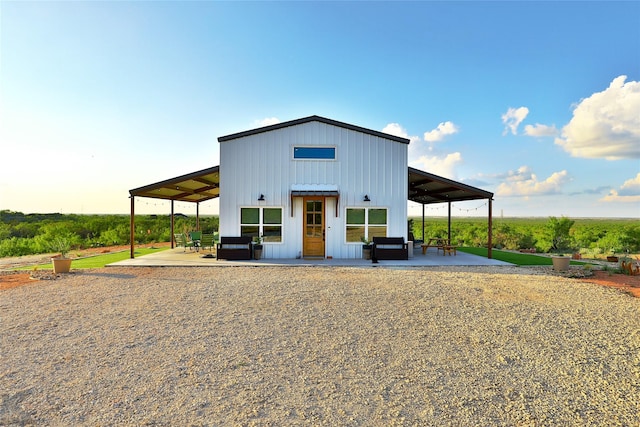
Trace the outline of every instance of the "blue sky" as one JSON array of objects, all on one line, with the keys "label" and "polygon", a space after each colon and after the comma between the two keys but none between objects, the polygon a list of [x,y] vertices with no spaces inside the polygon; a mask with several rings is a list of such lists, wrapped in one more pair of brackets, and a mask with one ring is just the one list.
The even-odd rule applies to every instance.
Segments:
[{"label": "blue sky", "polygon": [[[317,115],[410,138],[409,165],[494,192],[494,216],[640,217],[640,2],[21,2],[0,2],[0,63],[2,167],[0,171],[0,208],[26,212],[129,213],[128,190],[219,164],[217,137],[273,123]],[[137,213],[168,213],[168,202],[142,198],[136,202]],[[487,215],[483,201],[454,204],[453,215]],[[444,205],[427,206],[427,215],[447,215]],[[200,214],[217,213],[217,201],[202,204]],[[178,204],[177,211],[195,213],[194,205]],[[410,205],[409,214],[421,214],[421,207]]]}]

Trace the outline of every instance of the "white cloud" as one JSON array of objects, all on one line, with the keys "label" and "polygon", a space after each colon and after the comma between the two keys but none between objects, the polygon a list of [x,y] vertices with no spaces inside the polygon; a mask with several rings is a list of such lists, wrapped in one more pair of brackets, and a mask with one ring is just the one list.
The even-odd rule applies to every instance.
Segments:
[{"label": "white cloud", "polygon": [[446,136],[458,133],[459,129],[453,122],[447,121],[439,124],[436,129],[429,131],[424,133],[424,140],[428,142],[437,142],[443,140]]},{"label": "white cloud", "polygon": [[627,195],[640,195],[640,172],[635,177],[624,182],[621,188],[621,192],[623,192]]},{"label": "white cloud", "polygon": [[640,82],[632,81],[625,83],[627,76],[622,75],[614,79],[606,90],[593,94],[589,97],[580,101],[573,112],[573,117],[568,124],[563,127],[561,137],[555,139],[555,143],[561,146],[574,157],[595,158],[604,158],[608,160],[613,160],[627,158],[640,158]]},{"label": "white cloud", "polygon": [[410,136],[407,131],[399,123],[388,123],[382,130],[382,132],[409,139],[410,143],[408,151],[408,161],[410,166],[444,177],[455,179],[455,167],[462,162],[462,156],[459,152],[435,154],[432,142],[441,140],[447,135],[453,134],[458,132],[458,127],[449,121],[438,124],[437,129],[424,133],[425,139],[423,140],[418,136]]},{"label": "white cloud", "polygon": [[614,189],[610,190],[608,195],[601,199],[601,201],[610,202],[640,202],[640,172],[635,177],[624,182],[619,191]]},{"label": "white cloud", "polygon": [[383,128],[381,132],[396,136],[409,139],[412,142],[419,142],[420,138],[417,136],[410,136],[404,128],[400,124],[396,123],[390,123]]},{"label": "white cloud", "polygon": [[528,166],[521,166],[515,171],[510,171],[505,175],[503,177],[506,181],[513,182],[529,181],[530,180],[535,179],[535,175],[532,172],[531,168]]},{"label": "white cloud", "polygon": [[510,131],[513,135],[517,135],[517,130],[522,121],[525,119],[529,112],[529,109],[526,107],[520,107],[518,108],[509,108],[507,112],[502,115],[502,120],[505,125],[505,129],[502,134],[505,135]]},{"label": "white cloud", "polygon": [[255,126],[262,127],[268,126],[280,123],[282,121],[281,120],[275,117],[267,117],[269,118],[264,118],[260,120],[256,120],[254,123]]},{"label": "white cloud", "polygon": [[567,171],[563,170],[559,172],[555,172],[550,176],[542,181],[532,172],[530,168],[526,166],[522,166],[516,171],[511,171],[505,176],[505,181],[500,184],[496,191],[496,195],[505,197],[514,196],[531,196],[555,194],[560,193],[561,187],[570,180]]},{"label": "white cloud", "polygon": [[558,134],[558,130],[554,125],[550,126],[545,125],[536,123],[535,125],[526,125],[524,128],[524,133],[529,136],[538,137],[542,137],[555,136]]},{"label": "white cloud", "polygon": [[462,155],[458,151],[444,156],[431,156],[423,155],[414,161],[410,162],[411,166],[428,172],[433,174],[452,179],[456,179],[454,170],[456,166],[462,162]]}]

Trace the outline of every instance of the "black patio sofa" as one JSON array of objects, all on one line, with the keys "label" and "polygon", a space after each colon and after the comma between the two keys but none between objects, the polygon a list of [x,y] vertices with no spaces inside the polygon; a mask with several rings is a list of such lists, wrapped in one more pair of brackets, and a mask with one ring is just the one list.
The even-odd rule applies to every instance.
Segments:
[{"label": "black patio sofa", "polygon": [[404,237],[373,237],[372,254],[372,259],[377,260],[408,260],[408,243],[404,241]]},{"label": "black patio sofa", "polygon": [[252,255],[252,239],[249,235],[245,237],[220,237],[220,241],[216,246],[216,255],[217,259],[236,260],[250,260]]}]

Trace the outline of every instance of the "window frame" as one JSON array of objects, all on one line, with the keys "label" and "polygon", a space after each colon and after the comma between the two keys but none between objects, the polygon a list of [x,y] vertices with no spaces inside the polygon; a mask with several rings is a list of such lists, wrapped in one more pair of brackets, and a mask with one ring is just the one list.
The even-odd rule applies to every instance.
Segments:
[{"label": "window frame", "polygon": [[[291,154],[292,160],[297,161],[336,161],[338,156],[337,150],[337,146],[333,145],[292,145],[292,149]],[[333,157],[296,157],[296,149],[320,149],[333,150]]]},{"label": "window frame", "polygon": [[[239,224],[240,230],[240,235],[244,237],[243,231],[243,227],[258,227],[258,235],[263,237],[262,243],[271,245],[284,243],[284,206],[240,206],[240,220]],[[243,216],[242,209],[258,209],[258,223],[243,223],[242,220]],[[280,223],[265,222],[264,209],[271,210],[280,210]],[[280,227],[280,241],[273,241],[266,239],[269,237],[264,235],[265,227],[270,228]],[[256,237],[253,234],[252,237]]]},{"label": "window frame", "polygon": [[[379,228],[385,227],[385,232],[384,236],[386,237],[388,233],[389,223],[389,207],[381,207],[351,206],[345,208],[345,244],[362,244],[360,238],[363,236],[358,236],[358,241],[352,241],[348,240],[349,235],[348,231],[349,227],[360,227],[364,228],[364,238],[368,240],[372,240],[370,232],[370,228],[381,227]],[[385,210],[385,223],[383,224],[369,222],[369,210]],[[364,210],[364,223],[349,223],[349,210]]]}]

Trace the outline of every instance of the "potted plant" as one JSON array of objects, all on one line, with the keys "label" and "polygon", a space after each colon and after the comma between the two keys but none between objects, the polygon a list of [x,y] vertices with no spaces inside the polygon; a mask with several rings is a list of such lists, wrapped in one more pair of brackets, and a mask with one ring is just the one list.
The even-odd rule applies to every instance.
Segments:
[{"label": "potted plant", "polygon": [[556,254],[551,256],[552,259],[553,269],[557,271],[565,271],[569,269],[570,259],[572,259],[568,256],[563,255],[565,254]]},{"label": "potted plant", "polygon": [[609,262],[613,262],[617,263],[619,261],[619,257],[615,255],[615,253],[613,250],[610,256],[609,254],[607,257],[607,261]]},{"label": "potted plant", "polygon": [[71,247],[71,239],[67,236],[55,236],[49,243],[49,248],[54,252],[59,252],[60,254],[55,256],[51,258],[53,266],[53,270],[55,274],[62,273],[68,273],[70,270],[72,260],[66,256]]},{"label": "potted plant", "polygon": [[363,236],[362,235],[361,240],[363,244],[362,249],[362,258],[366,260],[370,260],[371,258],[371,252],[372,248],[371,241],[370,241]]},{"label": "potted plant", "polygon": [[259,235],[254,238],[253,247],[253,253],[254,259],[259,260],[261,259],[263,247],[262,243],[263,239],[264,238],[260,235]]}]

